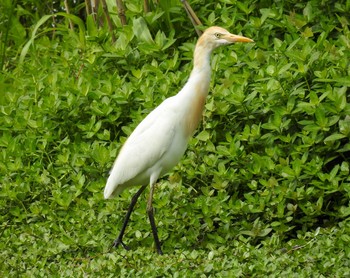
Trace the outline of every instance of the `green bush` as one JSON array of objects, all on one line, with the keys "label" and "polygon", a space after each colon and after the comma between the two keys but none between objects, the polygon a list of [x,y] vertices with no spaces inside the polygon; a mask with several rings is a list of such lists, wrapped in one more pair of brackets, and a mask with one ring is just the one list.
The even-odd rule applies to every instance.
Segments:
[{"label": "green bush", "polygon": [[334,6],[325,1],[280,1],[258,2],[218,1],[203,5],[201,0],[190,2],[206,26],[219,25],[254,39],[256,44],[236,45],[217,50],[212,58],[213,77],[202,123],[191,141],[185,156],[174,170],[161,180],[155,194],[156,220],[166,256],[158,257],[152,249],[153,240],[147,220],[145,198],[141,198],[133,214],[125,239],[132,251],[108,249],[120,228],[133,189],[113,201],[104,201],[102,194],[108,173],[121,146],[136,125],[162,100],[177,93],[189,76],[196,34],[179,4],[162,12],[161,7],[143,17],[141,4],[137,1],[127,3],[129,25],[115,31],[117,41],[113,45],[106,29],[98,30],[90,18],[85,25],[79,18],[69,17],[78,25],[75,31],[68,30],[63,13],[55,31],[49,26],[50,18],[33,12],[30,28],[20,21],[21,5],[13,8],[13,19],[20,28],[11,28],[6,39],[1,35],[2,63],[0,109],[0,158],[2,260],[1,271],[6,276],[83,276],[87,274],[103,276],[126,276],[155,275],[181,277],[280,276],[349,276],[349,196],[350,113],[349,82],[350,66],[349,1],[339,1]]}]

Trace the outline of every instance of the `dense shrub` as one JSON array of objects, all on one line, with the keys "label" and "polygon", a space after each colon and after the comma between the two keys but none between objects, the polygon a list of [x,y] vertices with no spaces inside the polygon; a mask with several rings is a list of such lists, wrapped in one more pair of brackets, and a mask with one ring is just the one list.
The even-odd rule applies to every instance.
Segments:
[{"label": "dense shrub", "polygon": [[2,63],[0,109],[0,165],[2,241],[0,246],[3,260],[0,270],[8,276],[28,275],[45,276],[60,273],[64,276],[87,273],[100,273],[103,277],[115,272],[123,276],[164,274],[182,277],[186,275],[253,276],[259,273],[274,276],[293,276],[297,272],[306,275],[343,275],[350,272],[346,258],[350,255],[349,242],[349,195],[350,109],[349,84],[350,65],[349,4],[343,0],[332,5],[327,2],[271,1],[261,3],[218,1],[203,5],[201,1],[190,1],[206,26],[219,25],[254,39],[256,44],[230,46],[216,51],[212,59],[213,78],[202,122],[180,164],[160,182],[155,195],[156,218],[166,254],[165,259],[155,257],[150,247],[153,241],[145,214],[145,202],[141,198],[126,234],[126,241],[134,251],[109,252],[109,246],[118,230],[133,191],[124,193],[115,201],[104,201],[102,194],[108,172],[121,146],[136,125],[161,101],[177,92],[184,84],[190,73],[195,34],[180,5],[170,9],[170,13],[162,13],[160,8],[144,16],[138,0],[127,3],[129,25],[116,31],[117,43],[111,43],[107,29],[97,29],[88,18],[86,24],[75,18],[77,29],[71,32],[62,19],[53,33],[49,26],[50,17],[40,17],[33,10],[34,25],[18,20],[24,13],[20,5],[13,9],[13,22],[22,28],[11,28],[6,38],[2,35]]}]

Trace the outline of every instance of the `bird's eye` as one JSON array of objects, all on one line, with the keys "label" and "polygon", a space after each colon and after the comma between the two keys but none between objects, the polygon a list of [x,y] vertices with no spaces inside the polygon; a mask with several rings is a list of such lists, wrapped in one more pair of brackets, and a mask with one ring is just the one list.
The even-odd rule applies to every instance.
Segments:
[{"label": "bird's eye", "polygon": [[221,36],[221,34],[219,33],[215,33],[215,37],[219,39]]}]

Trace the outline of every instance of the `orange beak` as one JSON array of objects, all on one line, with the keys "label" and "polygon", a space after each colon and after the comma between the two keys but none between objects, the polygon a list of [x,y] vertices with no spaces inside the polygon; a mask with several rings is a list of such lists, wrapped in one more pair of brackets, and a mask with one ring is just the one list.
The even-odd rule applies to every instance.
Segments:
[{"label": "orange beak", "polygon": [[231,34],[226,34],[228,35],[224,35],[222,38],[226,40],[231,43],[240,42],[255,42],[252,39],[242,36]]}]

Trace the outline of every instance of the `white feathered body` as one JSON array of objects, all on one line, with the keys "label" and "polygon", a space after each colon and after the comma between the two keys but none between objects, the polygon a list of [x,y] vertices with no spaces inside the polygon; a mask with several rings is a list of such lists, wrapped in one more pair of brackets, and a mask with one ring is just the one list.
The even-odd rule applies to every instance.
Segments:
[{"label": "white feathered body", "polygon": [[244,37],[231,34],[225,29],[218,27],[210,27],[205,31],[196,44],[194,55],[194,66],[190,76],[187,82],[181,91],[176,95],[165,100],[144,119],[136,128],[127,140],[121,150],[113,166],[104,191],[104,197],[107,199],[119,194],[128,187],[136,185],[144,185],[148,183],[153,186],[158,178],[170,170],[177,164],[187,148],[188,141],[197,127],[201,119],[204,106],[209,87],[211,71],[210,64],[210,57],[212,50],[222,45],[233,43],[237,41],[246,42],[251,42],[252,40]]},{"label": "white feathered body", "polygon": [[122,191],[131,186],[138,185],[142,185],[155,182],[161,176],[173,168],[179,162],[187,147],[188,141],[193,132],[199,123],[208,90],[209,82],[202,82],[200,76],[203,74],[209,74],[208,80],[210,80],[210,72],[208,70],[198,73],[192,72],[191,78],[180,92],[176,95],[165,100],[146,117],[135,129],[129,137],[121,149],[112,169],[105,188],[104,195],[106,199],[119,195]]}]

